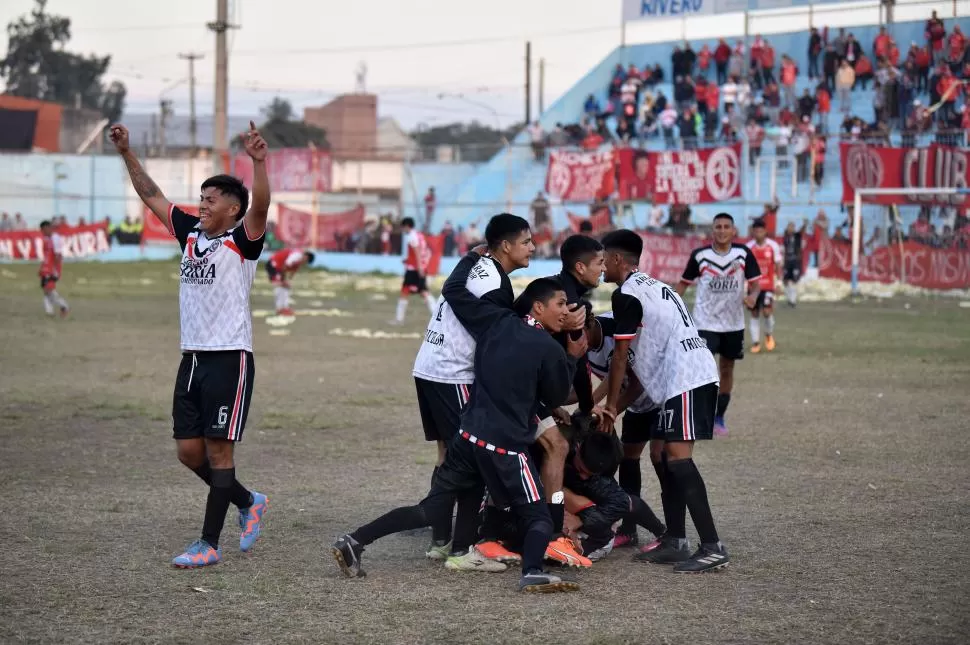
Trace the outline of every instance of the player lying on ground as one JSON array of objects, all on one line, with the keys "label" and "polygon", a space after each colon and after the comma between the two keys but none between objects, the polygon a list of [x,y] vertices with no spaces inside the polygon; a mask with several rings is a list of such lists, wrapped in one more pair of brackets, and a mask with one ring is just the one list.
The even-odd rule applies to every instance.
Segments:
[{"label": "player lying on ground", "polygon": [[226,175],[215,175],[201,184],[199,218],[188,215],[169,202],[130,150],[128,129],[121,125],[111,126],[110,137],[127,167],[132,185],[140,198],[178,241],[182,250],[179,297],[182,359],[176,377],[172,417],[179,460],[209,486],[201,537],[171,562],[175,567],[192,568],[216,564],[223,558],[219,540],[230,503],[239,508],[240,548],[245,553],[254,547],[269,500],[265,495],[247,490],[235,477],[234,444],[241,441],[248,414],[255,372],[252,351],[251,289],[263,243],[271,192],[265,162],[268,147],[252,123],[244,143],[254,165],[252,204],[248,209],[249,192],[239,179]]},{"label": "player lying on ground", "polygon": [[[462,433],[451,442],[427,497],[416,506],[400,508],[338,539],[331,550],[342,571],[349,577],[360,575],[360,557],[365,546],[386,535],[435,524],[451,513],[453,499],[457,498],[459,509],[480,504],[485,487],[498,506],[511,507],[525,534],[519,590],[541,592],[575,590],[579,585],[542,571],[542,561],[552,533],[552,522],[543,499],[538,473],[525,453],[535,434],[529,422],[535,416],[540,400],[559,406],[568,396],[578,358],[586,353],[586,335],[569,341],[567,352],[548,334],[560,331],[567,313],[566,295],[558,281],[547,279],[534,280],[519,297],[519,307],[529,306],[526,318],[475,296],[466,286],[468,273],[480,257],[474,251],[461,260],[445,284],[443,293],[459,320],[476,340],[475,379],[469,404],[462,418]],[[470,523],[472,535],[454,535],[455,542],[472,544],[477,526]],[[464,532],[466,525],[455,526]]]},{"label": "player lying on ground", "polygon": [[40,223],[40,229],[43,239],[43,257],[39,272],[41,290],[44,292],[44,303],[45,311],[48,316],[54,316],[55,310],[59,310],[61,316],[66,317],[69,312],[69,306],[65,299],[60,296],[56,289],[56,283],[61,278],[63,258],[63,241],[60,235],[53,231],[51,222],[46,220]]},{"label": "player lying on ground", "polygon": [[[712,439],[718,388],[717,366],[682,299],[662,282],[638,271],[644,241],[635,232],[621,229],[607,234],[603,240],[605,251],[605,279],[619,286],[612,296],[612,307],[615,320],[615,356],[632,356],[632,368],[650,401],[663,401],[654,438],[664,439],[661,485],[666,504],[665,517],[667,532],[662,545],[654,550],[636,555],[636,559],[657,563],[675,563],[674,572],[696,573],[718,569],[728,564],[729,558],[717,534],[704,482],[692,458],[694,441]],[[610,367],[606,408],[615,416],[627,367],[623,360],[614,360]],[[700,548],[691,556],[685,527],[688,509],[701,540]],[[602,418],[607,429],[612,419],[607,415]]]},{"label": "player lying on ground", "polygon": [[720,389],[715,416],[715,433],[721,435],[728,434],[724,418],[732,395],[735,362],[744,358],[745,307],[751,308],[758,298],[760,272],[756,260],[747,247],[733,242],[737,232],[733,217],[727,213],[719,213],[714,217],[712,230],[713,244],[693,250],[676,291],[681,297],[691,284],[696,288],[693,316],[700,334],[712,354],[719,355],[719,369]]},{"label": "player lying on ground", "polygon": [[[647,397],[632,368],[633,358],[628,354],[627,373],[616,412],[624,413],[621,438],[623,451],[622,459],[619,464],[619,485],[630,497],[640,497],[642,486],[640,458],[654,429],[659,423],[659,407]],[[588,333],[590,348],[587,356],[591,371],[603,381],[594,393],[594,401],[598,403],[607,395],[608,383],[607,378],[615,349],[614,331],[616,325],[611,311],[594,318]],[[619,548],[638,545],[637,522],[634,516],[626,516],[617,531],[613,546]],[[644,550],[650,550],[659,544],[655,540],[645,545]]]},{"label": "player lying on ground", "polygon": [[[414,362],[413,373],[425,439],[437,442],[438,458],[431,480],[443,461],[447,445],[459,432],[461,415],[468,400],[474,379],[475,341],[455,315],[443,294],[439,299]],[[474,295],[509,310],[513,308],[514,293],[507,274],[527,266],[535,249],[529,224],[525,219],[508,213],[492,216],[485,230],[488,252],[478,260],[467,275],[466,288]],[[432,527],[432,543],[426,554],[432,560],[447,559],[445,566],[450,569],[478,570],[491,565],[468,545],[451,545],[452,523],[450,515],[445,522]],[[457,522],[476,522],[476,517],[458,517]]]},{"label": "player lying on ground", "polygon": [[758,295],[751,310],[750,327],[752,342],[751,353],[756,354],[761,351],[760,338],[760,318],[764,316],[765,328],[765,349],[770,353],[776,346],[774,335],[775,320],[773,315],[774,295],[776,274],[780,277],[782,266],[782,254],[780,246],[772,239],[767,237],[765,220],[759,218],[754,221],[752,226],[753,238],[746,243],[757,262],[760,274]]},{"label": "player lying on ground", "polygon": [[303,266],[311,266],[315,258],[314,253],[291,248],[285,248],[276,252],[271,256],[266,265],[266,270],[270,283],[274,286],[276,311],[277,315],[293,315],[290,296],[290,281],[294,274]]},{"label": "player lying on ground", "polygon": [[403,261],[405,268],[405,272],[395,318],[390,323],[396,325],[403,324],[407,309],[409,296],[417,294],[424,300],[430,312],[434,314],[436,303],[435,298],[430,294],[426,279],[427,270],[431,260],[432,253],[423,233],[416,230],[414,220],[408,216],[401,221]]}]

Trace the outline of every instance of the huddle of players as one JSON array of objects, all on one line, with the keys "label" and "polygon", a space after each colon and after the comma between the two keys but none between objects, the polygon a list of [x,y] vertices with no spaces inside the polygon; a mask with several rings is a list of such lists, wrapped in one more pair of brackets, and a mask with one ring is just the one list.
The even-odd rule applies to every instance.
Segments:
[{"label": "huddle of players", "polygon": [[[511,563],[521,564],[520,590],[529,592],[574,591],[578,584],[543,570],[544,559],[570,566],[588,566],[616,546],[636,544],[636,526],[644,526],[658,537],[636,554],[635,560],[673,565],[676,572],[693,573],[717,570],[730,562],[717,533],[702,478],[692,458],[694,441],[714,438],[715,416],[727,407],[718,390],[720,376],[713,355],[678,292],[638,270],[643,240],[631,230],[613,231],[600,242],[585,236],[571,236],[562,246],[563,273],[532,281],[514,301],[508,273],[528,265],[534,247],[527,221],[505,213],[492,218],[486,230],[487,247],[478,247],[461,260],[446,282],[418,354],[413,371],[426,438],[439,442],[439,459],[428,496],[414,506],[399,508],[337,539],[331,552],[345,576],[360,576],[363,548],[390,533],[432,526],[433,542],[427,555],[453,570],[502,571]],[[699,248],[685,272],[685,282],[697,280],[700,294],[713,273],[729,276],[737,288],[731,292],[740,310],[745,284],[738,272],[755,281],[759,272],[746,247],[733,244],[732,220],[726,249],[711,245],[719,267]],[[660,521],[641,498],[639,458],[649,441],[651,459],[660,484],[665,522]],[[617,285],[610,315],[592,317],[583,298],[602,278]],[[701,540],[693,554],[685,534],[688,509]],[[625,409],[621,446],[612,425]],[[588,373],[591,369],[605,379],[593,393]],[[570,417],[560,407],[578,401],[579,410]],[[727,291],[708,297],[708,308],[719,298],[726,301]],[[613,525],[620,522],[620,534],[614,536]],[[619,484],[612,478],[619,467]]]}]

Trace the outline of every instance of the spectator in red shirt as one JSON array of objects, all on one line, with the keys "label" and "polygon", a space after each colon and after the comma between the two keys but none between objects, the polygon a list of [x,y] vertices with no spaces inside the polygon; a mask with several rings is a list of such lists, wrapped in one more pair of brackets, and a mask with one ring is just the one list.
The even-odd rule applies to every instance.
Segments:
[{"label": "spectator in red shirt", "polygon": [[944,58],[944,43],[946,35],[945,27],[943,21],[937,17],[937,13],[934,9],[931,14],[931,18],[926,22],[925,35],[935,63]]},{"label": "spectator in red shirt", "polygon": [[430,226],[436,207],[436,196],[435,189],[432,185],[428,190],[427,194],[424,198],[425,212],[425,229],[428,230]]},{"label": "spectator in red shirt", "polygon": [[784,103],[787,107],[794,108],[796,100],[795,92],[798,69],[793,60],[788,55],[783,55],[782,59],[780,77],[781,75],[781,85],[784,97]]},{"label": "spectator in red shirt", "polygon": [[775,64],[775,51],[773,47],[769,42],[765,41],[761,56],[761,65],[763,82],[766,86],[769,83],[774,82],[773,68]]},{"label": "spectator in red shirt", "polygon": [[900,52],[895,40],[890,40],[889,48],[888,59],[890,63],[893,67],[898,67],[900,58]]},{"label": "spectator in red shirt", "polygon": [[959,71],[964,55],[964,50],[967,44],[967,37],[963,34],[959,25],[954,25],[953,30],[947,40],[947,45],[951,69],[956,73]]},{"label": "spectator in red shirt", "polygon": [[827,123],[831,109],[831,96],[824,84],[820,84],[816,90],[817,109],[819,114],[819,130],[823,135],[827,130]]},{"label": "spectator in red shirt", "polygon": [[707,98],[707,93],[710,86],[703,77],[699,77],[694,87],[695,97],[695,101],[697,104],[699,112],[705,119],[708,111]]},{"label": "spectator in red shirt", "polygon": [[[924,92],[928,90],[929,86],[929,76],[931,64],[931,59],[929,51],[926,47],[916,47],[914,55],[914,60],[918,73],[918,79],[917,92]],[[915,48],[915,43],[912,44]]]},{"label": "spectator in red shirt", "polygon": [[876,58],[888,58],[891,39],[885,27],[880,27],[878,34],[874,40],[873,47],[873,53]]},{"label": "spectator in red shirt", "polygon": [[762,145],[765,135],[765,130],[753,119],[749,119],[745,128],[745,133],[747,137],[749,146],[749,166],[754,167],[757,159],[761,156],[761,151]]},{"label": "spectator in red shirt", "polygon": [[765,45],[765,41],[759,33],[755,38],[751,46],[750,53],[750,66],[751,76],[754,82],[755,89],[761,89],[763,76],[762,71],[762,56]]},{"label": "spectator in red shirt", "polygon": [[723,37],[719,42],[713,56],[716,68],[716,79],[719,86],[727,82],[727,67],[732,51]]},{"label": "spectator in red shirt", "polygon": [[856,82],[861,85],[862,89],[866,91],[868,81],[872,79],[874,74],[872,64],[870,60],[865,54],[861,54],[855,64],[854,69],[856,77]]},{"label": "spectator in red shirt", "polygon": [[954,76],[948,66],[944,66],[942,75],[937,85],[936,89],[941,98],[942,105],[940,109],[940,118],[946,123],[950,123],[954,118],[956,113],[955,111],[956,101],[961,91],[962,87],[961,81]]},{"label": "spectator in red shirt", "polygon": [[811,146],[811,152],[814,164],[813,175],[814,181],[816,186],[820,186],[822,180],[824,176],[824,167],[826,147],[826,142],[824,136],[814,136]]},{"label": "spectator in red shirt", "polygon": [[712,57],[712,53],[707,44],[704,44],[698,54],[698,67],[700,74],[703,78],[707,79]]}]

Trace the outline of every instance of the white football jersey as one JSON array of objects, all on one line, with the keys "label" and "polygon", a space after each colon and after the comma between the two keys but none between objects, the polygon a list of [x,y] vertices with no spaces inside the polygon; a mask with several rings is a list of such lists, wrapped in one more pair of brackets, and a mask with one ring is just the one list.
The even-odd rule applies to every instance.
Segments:
[{"label": "white football jersey", "polygon": [[252,351],[252,323],[250,305],[250,292],[264,240],[263,234],[254,240],[250,240],[243,223],[211,240],[199,227],[199,220],[172,206],[169,210],[169,227],[182,247],[179,300],[180,308],[181,345],[182,351],[215,351],[238,350]]},{"label": "white football jersey", "polygon": [[[443,295],[438,298],[436,310],[431,318],[414,363],[413,376],[438,383],[467,384],[474,382],[475,340],[458,320]],[[467,276],[466,286],[471,293],[480,298],[486,297],[496,303],[511,309],[513,298],[511,283],[501,266],[492,258],[487,256],[479,259]]]},{"label": "white football jersey", "polygon": [[687,307],[679,295],[662,282],[641,272],[633,272],[613,295],[613,310],[616,321],[615,340],[630,339],[630,358],[635,372],[650,400],[659,403],[701,386],[719,381],[719,373],[714,357],[699,334]]},{"label": "white football jersey", "polygon": [[748,282],[756,281],[761,275],[756,260],[747,246],[733,243],[727,252],[719,253],[710,245],[693,250],[681,281],[697,286],[693,316],[698,329],[707,331],[724,332],[743,330],[745,325],[744,299]]},{"label": "white football jersey", "polygon": [[[590,348],[587,353],[587,361],[592,373],[602,380],[607,378],[615,347],[615,340],[613,336],[604,334],[601,345],[596,348]],[[637,413],[646,412],[656,407],[644,391],[635,401],[628,406],[628,411]],[[613,319],[613,312],[607,312],[596,317]]]}]

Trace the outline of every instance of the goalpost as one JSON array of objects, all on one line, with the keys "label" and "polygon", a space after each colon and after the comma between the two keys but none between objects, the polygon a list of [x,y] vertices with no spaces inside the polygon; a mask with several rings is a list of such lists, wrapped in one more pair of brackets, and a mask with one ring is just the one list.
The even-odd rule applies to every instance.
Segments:
[{"label": "goalpost", "polygon": [[[855,190],[852,219],[851,252],[851,293],[855,296],[860,295],[859,284],[859,267],[862,242],[862,230],[864,197],[882,195],[931,195],[935,196],[960,195],[970,195],[970,189],[966,188],[861,188]],[[892,206],[893,220],[897,234],[894,239],[887,240],[889,244],[898,243],[900,254],[900,283],[906,283],[906,274],[903,241],[903,223],[898,206]],[[881,208],[890,208],[882,204]],[[913,205],[918,208],[919,204]],[[935,205],[931,203],[925,205]]]}]

